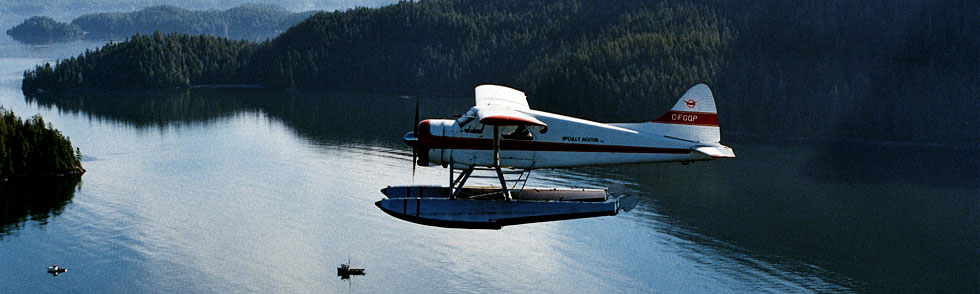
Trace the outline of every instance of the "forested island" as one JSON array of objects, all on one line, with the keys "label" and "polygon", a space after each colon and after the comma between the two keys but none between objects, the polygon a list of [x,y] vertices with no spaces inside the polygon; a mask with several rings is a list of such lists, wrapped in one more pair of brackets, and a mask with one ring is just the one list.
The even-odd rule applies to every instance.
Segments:
[{"label": "forested island", "polygon": [[45,124],[44,119],[37,115],[27,120],[22,120],[11,111],[0,108],[0,182],[5,182],[13,177],[22,176],[34,177],[39,176],[56,176],[60,177],[81,175],[84,171],[80,162],[81,153],[79,149],[73,149],[70,140],[62,135],[60,131],[56,130],[49,124]]},{"label": "forested island", "polygon": [[773,0],[738,3],[729,1],[555,0],[513,0],[493,1],[432,0],[417,2],[404,2],[379,8],[317,13],[270,41],[240,42],[215,37],[157,33],[139,36],[26,72],[23,87],[28,96],[50,91],[117,88],[146,89],[213,84],[246,84],[277,88],[346,90],[429,96],[456,96],[470,98],[473,86],[485,83],[503,84],[527,91],[532,108],[606,121],[635,121],[655,118],[689,87],[697,83],[708,83],[716,94],[724,133],[771,140],[880,140],[935,144],[976,144],[980,135],[962,131],[980,128],[980,121],[970,119],[980,112],[980,38],[980,13],[970,1],[889,0],[870,3],[836,0],[804,5]]},{"label": "forested island", "polygon": [[132,11],[140,8],[161,5],[170,5],[195,10],[219,9],[249,4],[271,4],[285,8],[292,11],[304,11],[317,10],[330,11],[346,9],[357,6],[362,7],[377,7],[399,1],[397,0],[332,0],[328,1],[294,0],[223,0],[219,1],[211,0],[130,0],[126,1],[112,0],[46,0],[42,1],[32,0],[5,0],[0,2],[0,15],[46,15],[58,17],[65,16],[75,16],[86,13],[113,11]]},{"label": "forested island", "polygon": [[58,22],[48,17],[36,16],[28,19],[6,32],[15,39],[24,43],[38,44],[73,41],[84,38],[92,40],[121,39],[140,33],[149,34],[155,31],[176,32],[193,35],[205,34],[233,39],[260,40],[274,37],[287,29],[312,15],[314,11],[294,13],[280,7],[272,5],[247,4],[225,10],[192,10],[166,5],[148,7],[138,11],[125,13],[101,13],[85,14],[74,19],[70,24]]},{"label": "forested island", "polygon": [[7,34],[13,37],[18,41],[30,44],[43,44],[61,42],[66,42],[80,39],[84,36],[84,32],[78,26],[59,22],[49,17],[39,16],[35,16],[25,20],[20,24],[6,31]]}]

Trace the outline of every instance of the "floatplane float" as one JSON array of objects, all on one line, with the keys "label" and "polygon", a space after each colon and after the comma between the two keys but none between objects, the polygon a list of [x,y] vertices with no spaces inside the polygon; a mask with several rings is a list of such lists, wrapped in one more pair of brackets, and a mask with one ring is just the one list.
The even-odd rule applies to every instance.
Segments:
[{"label": "floatplane float", "polygon": [[[414,185],[386,187],[380,191],[388,198],[375,202],[384,212],[403,220],[426,225],[455,228],[499,229],[503,226],[539,222],[613,215],[633,208],[637,203],[635,196],[625,196],[622,184],[615,184],[606,189],[533,188],[524,186],[533,169],[602,165],[675,162],[685,163],[735,157],[733,149],[720,143],[720,131],[714,99],[708,85],[698,84],[687,91],[668,112],[649,122],[633,123],[601,123],[530,109],[525,95],[522,91],[498,85],[482,85],[475,88],[475,105],[456,119],[429,119],[418,122],[418,100],[416,104],[415,129],[404,136],[404,142],[413,148],[413,167],[438,165],[449,168],[449,186]],[[500,186],[464,186],[475,170],[489,170]],[[504,173],[519,174],[509,187]]]}]

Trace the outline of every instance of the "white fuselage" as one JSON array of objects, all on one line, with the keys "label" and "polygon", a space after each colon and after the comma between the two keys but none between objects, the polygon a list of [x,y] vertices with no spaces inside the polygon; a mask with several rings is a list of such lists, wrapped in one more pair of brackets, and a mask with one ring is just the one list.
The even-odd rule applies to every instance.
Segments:
[{"label": "white fuselage", "polygon": [[[548,125],[520,127],[526,128],[530,136],[507,136],[516,131],[518,126],[500,126],[500,167],[527,169],[619,164],[669,162],[685,162],[709,160],[731,152],[731,148],[715,143],[702,143],[673,138],[650,131],[658,129],[649,125],[654,123],[606,124],[545,112],[532,110],[526,113]],[[493,144],[494,126],[481,124],[478,120],[465,116],[456,120],[429,119],[420,123],[418,136],[421,159],[420,164],[424,162],[445,166],[451,163],[455,166],[492,166],[494,162]],[[720,152],[704,152],[705,147]]]}]

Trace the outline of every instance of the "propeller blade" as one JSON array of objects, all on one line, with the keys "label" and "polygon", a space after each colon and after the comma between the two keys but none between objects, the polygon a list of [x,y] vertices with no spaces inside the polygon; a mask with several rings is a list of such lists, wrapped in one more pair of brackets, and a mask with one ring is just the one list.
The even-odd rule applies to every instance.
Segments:
[{"label": "propeller blade", "polygon": [[417,136],[419,129],[418,130],[419,119],[419,99],[420,98],[416,97],[415,106],[415,112],[413,124],[413,133],[414,131]]},{"label": "propeller blade", "polygon": [[[419,127],[419,98],[420,97],[416,96],[415,103],[415,110],[413,124],[413,134],[418,137]],[[417,161],[418,153],[417,146],[413,143],[412,150],[412,179],[414,183],[416,170],[416,166],[418,165]]]}]

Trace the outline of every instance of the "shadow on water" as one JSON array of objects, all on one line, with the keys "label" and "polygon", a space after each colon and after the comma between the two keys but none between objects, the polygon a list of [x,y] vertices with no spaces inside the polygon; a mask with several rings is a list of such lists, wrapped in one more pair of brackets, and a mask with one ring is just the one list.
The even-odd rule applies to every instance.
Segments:
[{"label": "shadow on water", "polygon": [[[810,273],[832,283],[870,292],[967,292],[980,286],[980,192],[976,188],[976,160],[960,162],[918,160],[917,164],[890,163],[909,159],[906,152],[881,152],[867,159],[856,159],[855,150],[873,150],[877,147],[859,147],[829,150],[807,146],[733,145],[739,158],[683,166],[670,164],[596,168],[596,172],[627,176],[624,181],[639,194],[644,204],[635,215],[648,219],[651,224],[667,223],[672,225],[659,228],[682,239],[695,242],[697,247],[712,248],[736,260],[765,260],[762,271],[767,264],[788,267],[787,272]],[[839,172],[840,166],[880,161],[890,168],[903,168],[901,172],[882,172],[877,168],[867,167]],[[938,172],[956,166],[972,167],[973,171],[944,173]],[[945,182],[943,177],[972,183]],[[827,155],[839,151],[847,154]]]},{"label": "shadow on water", "polygon": [[[318,144],[329,145],[360,143],[377,143],[402,148],[401,137],[413,127],[415,99],[386,95],[329,92],[283,91],[243,88],[197,88],[183,90],[124,91],[59,94],[46,94],[25,98],[28,103],[37,103],[43,107],[58,107],[60,111],[78,113],[93,119],[121,122],[139,128],[164,128],[189,124],[206,124],[244,113],[260,112],[282,121],[300,135]],[[448,98],[422,97],[420,105],[420,117],[450,117],[469,108],[473,98]]]},{"label": "shadow on water", "polygon": [[34,221],[43,226],[47,224],[50,218],[58,216],[71,201],[80,183],[80,177],[60,178],[46,178],[16,179],[0,184],[0,224],[0,240],[9,235],[13,235],[29,221]]}]

